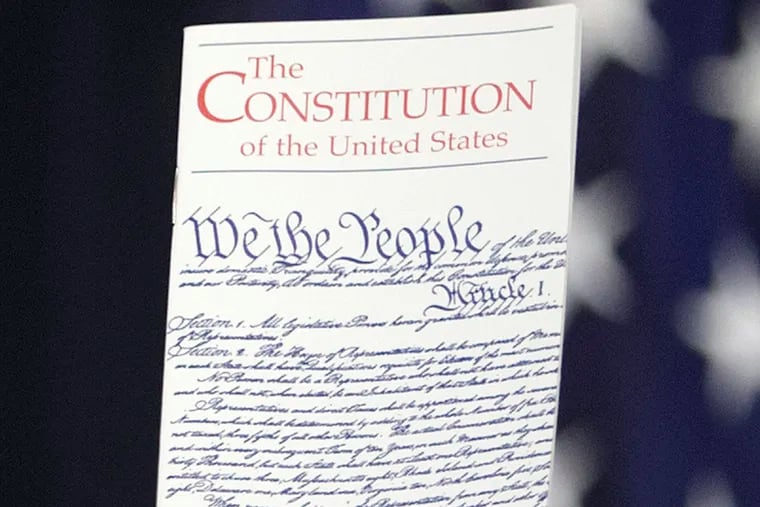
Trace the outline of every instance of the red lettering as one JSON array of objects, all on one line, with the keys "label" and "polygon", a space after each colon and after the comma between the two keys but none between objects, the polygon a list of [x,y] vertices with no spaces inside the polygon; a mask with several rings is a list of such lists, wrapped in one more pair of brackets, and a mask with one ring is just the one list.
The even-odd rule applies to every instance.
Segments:
[{"label": "red lettering", "polygon": [[203,116],[212,121],[220,123],[229,123],[241,120],[244,116],[240,116],[235,118],[222,118],[211,113],[207,105],[206,96],[207,91],[212,81],[221,76],[226,75],[232,75],[237,76],[241,79],[241,84],[245,84],[245,75],[246,74],[232,71],[224,71],[212,75],[203,82],[199,89],[197,97],[197,105],[200,112]]}]

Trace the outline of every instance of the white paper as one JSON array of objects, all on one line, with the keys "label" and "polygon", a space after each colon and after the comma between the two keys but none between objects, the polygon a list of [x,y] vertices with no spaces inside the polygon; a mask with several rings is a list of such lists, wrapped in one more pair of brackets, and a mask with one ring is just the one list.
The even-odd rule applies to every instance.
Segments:
[{"label": "white paper", "polygon": [[578,77],[578,30],[576,9],[567,6],[506,13],[364,21],[221,25],[189,28],[185,33],[174,232],[167,329],[158,498],[158,506],[337,507],[546,505],[555,427],[564,311],[566,242],[573,177]]}]

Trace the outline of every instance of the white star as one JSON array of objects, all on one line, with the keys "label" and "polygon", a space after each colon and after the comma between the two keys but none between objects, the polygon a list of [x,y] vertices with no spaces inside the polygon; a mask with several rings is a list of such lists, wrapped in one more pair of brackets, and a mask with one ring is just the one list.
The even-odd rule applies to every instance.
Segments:
[{"label": "white star", "polygon": [[569,237],[568,254],[568,298],[566,319],[569,323],[580,305],[586,305],[599,315],[613,321],[621,321],[628,315],[632,294],[631,282],[624,266],[617,256],[616,248],[633,226],[634,204],[622,173],[608,172],[582,188],[577,188],[574,195],[572,224]]},{"label": "white star", "polygon": [[757,70],[760,66],[760,7],[753,12],[740,18],[743,43],[739,52],[731,57],[714,57],[706,59],[701,67],[697,80],[697,100],[708,112],[720,118],[732,121],[736,127],[734,139],[735,154],[740,161],[749,178],[760,186],[760,92],[760,74]]},{"label": "white star", "polygon": [[598,447],[588,433],[581,428],[573,427],[565,430],[558,436],[550,484],[548,507],[581,507],[583,503],[583,498],[598,478],[600,468]]},{"label": "white star", "polygon": [[732,492],[723,474],[717,473],[712,473],[696,478],[692,483],[687,493],[686,498],[685,507],[735,507],[736,505]]},{"label": "white star", "polygon": [[706,395],[710,406],[716,414],[734,422],[742,421],[749,413],[760,390],[760,267],[750,243],[742,238],[723,243],[713,262],[713,274],[710,289],[686,295],[676,313],[678,327],[687,343],[704,355],[707,362],[706,385]]},{"label": "white star", "polygon": [[[662,68],[665,58],[666,47],[665,36],[652,18],[648,6],[651,0],[576,0],[572,2],[579,8],[582,19],[582,81],[585,86],[593,81],[607,59],[615,59],[632,69],[642,74],[653,74]],[[567,3],[567,0],[534,0],[528,5],[541,6]]]}]

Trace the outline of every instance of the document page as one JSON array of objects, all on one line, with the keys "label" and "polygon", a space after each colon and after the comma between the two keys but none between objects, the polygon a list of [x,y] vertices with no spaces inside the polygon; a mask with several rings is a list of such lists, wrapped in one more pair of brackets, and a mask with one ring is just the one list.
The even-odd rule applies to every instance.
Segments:
[{"label": "document page", "polygon": [[566,284],[566,251],[572,191],[578,94],[579,34],[576,9],[566,6],[502,13],[380,20],[214,25],[185,29],[175,209],[167,326],[157,505],[243,507],[537,506],[546,504],[555,432]]}]

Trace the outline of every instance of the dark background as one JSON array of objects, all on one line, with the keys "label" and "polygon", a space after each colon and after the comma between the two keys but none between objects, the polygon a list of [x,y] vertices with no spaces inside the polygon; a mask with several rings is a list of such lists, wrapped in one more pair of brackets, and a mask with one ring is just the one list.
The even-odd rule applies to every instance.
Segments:
[{"label": "dark background", "polygon": [[[0,506],[154,506],[170,238],[170,211],[175,160],[182,26],[214,22],[368,17],[378,12],[363,2],[336,0],[316,2],[282,0],[222,2],[75,1],[49,5],[14,2],[0,6],[2,29],[3,170],[1,199],[6,209],[1,236],[7,272],[3,277],[4,415],[7,426],[0,441]],[[581,188],[612,168],[624,170],[637,197],[637,226],[616,248],[634,281],[633,318],[616,322],[583,307],[567,329],[560,408],[560,429],[582,425],[599,443],[601,468],[585,496],[586,506],[681,506],[699,477],[719,471],[738,506],[760,506],[760,411],[756,403],[747,418],[730,424],[715,417],[705,402],[706,359],[683,341],[672,325],[676,301],[686,293],[710,286],[714,248],[728,235],[740,230],[755,248],[760,244],[760,188],[740,175],[732,147],[734,124],[711,117],[694,105],[694,72],[703,57],[733,54],[741,48],[740,21],[756,2],[689,2],[654,0],[649,10],[667,36],[671,51],[668,68],[655,78],[642,76],[613,59],[606,65],[581,100],[577,180]],[[475,11],[516,7],[516,1],[455,3]],[[432,1],[422,13],[443,14],[457,10]]]}]

